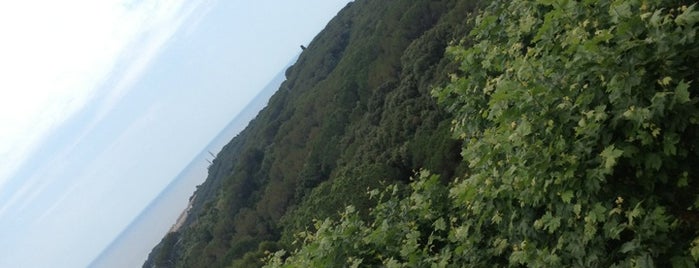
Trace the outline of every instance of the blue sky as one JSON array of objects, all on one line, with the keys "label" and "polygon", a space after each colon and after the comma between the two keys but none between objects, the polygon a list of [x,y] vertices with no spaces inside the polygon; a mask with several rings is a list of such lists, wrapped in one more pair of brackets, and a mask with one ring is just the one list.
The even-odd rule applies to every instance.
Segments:
[{"label": "blue sky", "polygon": [[348,1],[344,0],[311,0],[295,1],[273,0],[244,1],[226,0],[109,0],[31,1],[0,3],[0,74],[0,236],[0,267],[84,267],[102,251],[236,114],[299,52]]}]

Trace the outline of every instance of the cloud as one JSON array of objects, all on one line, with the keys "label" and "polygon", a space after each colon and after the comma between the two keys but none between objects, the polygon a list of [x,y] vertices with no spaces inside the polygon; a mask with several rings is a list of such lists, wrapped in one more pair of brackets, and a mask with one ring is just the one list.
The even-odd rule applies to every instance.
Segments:
[{"label": "cloud", "polygon": [[[152,125],[162,113],[162,104],[157,102],[152,105],[138,118],[132,122],[110,143],[90,160],[85,168],[79,174],[75,174],[66,190],[58,192],[51,202],[51,205],[36,218],[35,222],[38,226],[45,220],[61,206],[63,206],[63,210],[70,209],[70,205],[65,202],[68,197],[81,196],[75,192],[80,188],[88,188],[92,190],[99,189],[109,189],[110,183],[120,183],[116,181],[112,182],[99,181],[103,172],[121,168],[120,164],[115,163],[114,156],[131,155],[122,151],[129,147],[128,142],[136,137],[145,129]],[[24,195],[23,202],[16,204],[15,210],[21,211],[39,195],[46,190],[49,179],[42,184],[37,183],[28,188],[33,190]],[[42,174],[32,179],[37,179],[46,178],[45,174]],[[97,183],[90,188],[85,185]],[[3,210],[0,206],[0,216]],[[52,169],[59,169],[55,165]]]},{"label": "cloud", "polygon": [[110,110],[129,89],[184,21],[205,6],[210,6],[211,1],[161,0],[133,0],[129,1],[111,0],[78,0],[56,1],[23,0],[0,2],[0,64],[0,89],[0,148],[0,189],[5,185],[16,170],[38,147],[48,134],[89,102],[100,96],[104,103],[86,132]]},{"label": "cloud", "polygon": [[[135,81],[139,79],[142,74],[171,38],[174,34],[182,25],[184,21],[196,20],[204,14],[199,10],[208,10],[207,7],[212,5],[212,1],[207,1],[203,3],[199,1],[152,1],[148,4],[142,3],[138,12],[131,15],[136,19],[142,19],[147,26],[142,28],[142,33],[130,43],[122,55],[120,64],[111,75],[114,82],[108,95],[105,104],[97,117],[99,118],[113,108],[115,104],[131,87]],[[193,14],[196,18],[192,19]]]}]

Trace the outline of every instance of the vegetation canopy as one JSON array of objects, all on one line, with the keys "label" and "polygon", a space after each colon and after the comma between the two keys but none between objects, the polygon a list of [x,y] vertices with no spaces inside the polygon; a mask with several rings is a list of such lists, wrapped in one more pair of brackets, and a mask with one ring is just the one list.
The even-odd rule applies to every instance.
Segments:
[{"label": "vegetation canopy", "polygon": [[365,222],[350,206],[338,221],[317,221],[316,232],[304,233],[299,240],[304,246],[288,255],[282,250],[268,259],[269,267],[323,267],[381,265],[389,267],[504,266],[563,267],[694,267],[699,259],[699,225],[698,136],[699,112],[696,79],[699,73],[699,47],[696,36],[699,13],[689,1],[516,1],[494,1],[470,22],[475,28],[460,44],[448,48],[448,54],[461,65],[448,86],[434,90],[435,98],[454,115],[451,132],[463,142],[462,156],[469,168],[465,174],[447,185],[440,184],[435,176],[423,171],[410,185],[409,194],[401,195],[397,185],[369,193],[382,199]]}]

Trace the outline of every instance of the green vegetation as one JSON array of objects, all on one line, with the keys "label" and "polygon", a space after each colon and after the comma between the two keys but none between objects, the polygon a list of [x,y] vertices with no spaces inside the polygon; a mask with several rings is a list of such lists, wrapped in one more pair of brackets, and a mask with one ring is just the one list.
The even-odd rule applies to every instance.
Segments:
[{"label": "green vegetation", "polygon": [[144,267],[341,267],[346,266],[433,267],[460,266],[608,267],[694,267],[699,259],[699,156],[699,88],[694,81],[699,75],[699,46],[696,40],[699,15],[691,1],[634,0],[600,1],[547,0],[531,1],[403,0],[392,1],[356,0],[341,11],[302,53],[297,63],[287,70],[287,80],[256,119],[216,156],[206,181],[196,191],[190,216],[182,229],[164,238]]},{"label": "green vegetation", "polygon": [[313,227],[313,218],[337,217],[346,205],[353,205],[365,215],[375,202],[364,198],[367,189],[379,187],[382,182],[407,182],[415,170],[426,168],[447,178],[466,169],[459,155],[461,143],[451,138],[449,114],[439,107],[430,92],[434,85],[444,85],[448,80],[447,74],[456,70],[456,65],[443,56],[447,45],[467,33],[466,23],[468,12],[474,9],[474,1],[440,0],[407,0],[393,1],[359,0],[351,3],[338,14],[301,54],[297,62],[286,71],[287,79],[256,118],[218,154],[209,170],[209,177],[196,191],[190,216],[179,232],[174,247],[157,246],[144,266],[153,267],[155,256],[169,256],[169,267],[260,267],[266,251],[273,252],[279,249],[293,250],[294,234]]},{"label": "green vegetation", "polygon": [[699,18],[696,6],[680,1],[543,1],[495,1],[470,23],[476,27],[461,44],[449,48],[449,54],[461,65],[448,86],[435,90],[435,95],[454,116],[452,133],[464,142],[462,154],[470,169],[460,178],[444,186],[435,176],[424,172],[411,184],[407,194],[401,194],[398,184],[369,194],[381,200],[366,220],[350,205],[339,220],[317,221],[314,232],[301,233],[298,240],[304,245],[287,256],[283,250],[268,259],[269,267],[350,267],[383,265],[388,267],[505,266],[562,267],[694,267],[699,259],[699,182],[695,179],[699,171],[699,131],[698,87],[692,82],[699,76],[699,46],[696,40]]}]

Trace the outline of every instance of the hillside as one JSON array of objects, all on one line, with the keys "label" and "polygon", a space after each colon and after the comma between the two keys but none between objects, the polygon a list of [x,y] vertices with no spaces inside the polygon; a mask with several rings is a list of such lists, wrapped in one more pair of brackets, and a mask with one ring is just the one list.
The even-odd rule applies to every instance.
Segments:
[{"label": "hillside", "polygon": [[256,118],[218,154],[209,170],[209,177],[196,191],[190,216],[179,232],[169,234],[154,250],[145,266],[222,267],[234,264],[246,266],[253,262],[260,266],[259,259],[264,251],[290,247],[294,234],[311,227],[313,218],[336,217],[349,203],[366,210],[372,204],[363,200],[368,188],[380,187],[382,181],[408,181],[414,171],[425,167],[450,178],[460,166],[460,143],[450,138],[449,115],[437,107],[435,99],[429,96],[433,86],[446,84],[448,71],[456,67],[443,57],[447,44],[465,33],[465,21],[473,1],[405,1],[356,1],[345,7],[309,45],[286,73],[287,79]]},{"label": "hillside", "polygon": [[192,211],[182,229],[163,238],[144,267],[247,267],[256,266],[295,267],[387,266],[391,267],[502,266],[566,267],[633,266],[694,267],[699,258],[699,168],[699,111],[696,80],[699,75],[697,34],[699,15],[691,1],[563,1],[357,0],[342,10],[312,42],[286,74],[287,78],[264,110],[215,159],[205,183],[196,191]]},{"label": "hillside", "polygon": [[268,267],[670,267],[695,267],[699,261],[699,102],[697,80],[699,76],[699,45],[696,34],[699,29],[699,12],[694,1],[542,1],[510,0],[492,2],[468,22],[474,30],[447,49],[447,55],[460,65],[448,85],[433,91],[440,105],[452,113],[453,135],[463,141],[462,155],[469,170],[445,185],[443,176],[422,170],[407,187],[399,183],[371,190],[371,200],[378,200],[368,216],[349,205],[338,220],[320,218],[313,229],[298,236],[300,248],[290,251],[278,251],[267,261]]}]

